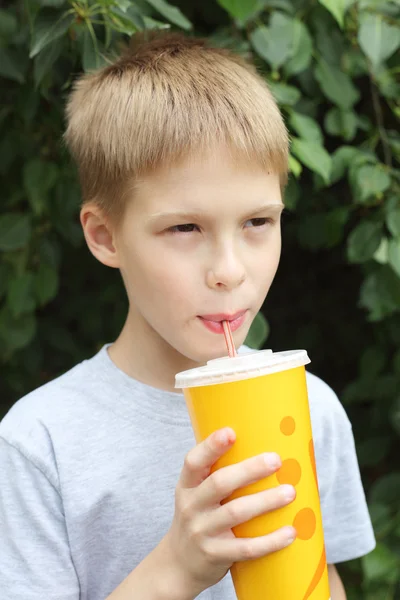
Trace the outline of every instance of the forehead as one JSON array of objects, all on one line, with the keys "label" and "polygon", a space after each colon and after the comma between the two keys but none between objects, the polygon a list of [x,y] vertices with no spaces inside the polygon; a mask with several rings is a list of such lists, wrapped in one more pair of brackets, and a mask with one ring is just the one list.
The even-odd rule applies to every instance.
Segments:
[{"label": "forehead", "polygon": [[281,201],[279,174],[269,173],[256,164],[244,161],[234,157],[224,149],[220,148],[211,152],[189,156],[176,163],[157,170],[139,180],[136,186],[137,207],[146,208],[150,210],[172,205],[179,208],[182,203],[186,209],[187,204],[194,204],[203,206],[221,204],[225,200],[229,200],[233,206],[236,202],[245,204],[253,200],[275,203]]}]

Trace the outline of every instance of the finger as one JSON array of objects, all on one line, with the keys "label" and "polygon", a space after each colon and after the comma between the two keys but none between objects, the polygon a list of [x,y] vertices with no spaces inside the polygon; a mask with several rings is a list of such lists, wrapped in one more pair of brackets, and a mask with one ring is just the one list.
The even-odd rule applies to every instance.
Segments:
[{"label": "finger", "polygon": [[217,470],[203,481],[196,492],[196,508],[203,509],[217,504],[236,490],[269,476],[277,471],[281,465],[280,457],[275,453],[265,453]]},{"label": "finger", "polygon": [[233,500],[227,503],[210,513],[206,513],[206,523],[204,528],[207,535],[216,535],[263,514],[287,505],[293,501],[297,495],[294,487],[290,485],[283,485],[277,487],[253,494],[247,495]]},{"label": "finger", "polygon": [[259,558],[283,549],[291,544],[296,538],[296,530],[290,526],[285,526],[267,535],[252,538],[218,539],[213,539],[213,554],[218,561],[222,556],[229,562],[237,562]]},{"label": "finger", "polygon": [[236,439],[235,432],[230,428],[224,428],[214,432],[203,441],[190,450],[185,459],[180,478],[180,485],[185,488],[190,488],[197,487],[208,475],[213,465],[232,445]]}]

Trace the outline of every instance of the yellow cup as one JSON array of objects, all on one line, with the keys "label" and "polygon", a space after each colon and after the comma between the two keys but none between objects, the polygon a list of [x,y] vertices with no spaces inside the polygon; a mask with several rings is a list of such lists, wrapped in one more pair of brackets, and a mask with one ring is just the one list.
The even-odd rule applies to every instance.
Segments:
[{"label": "yellow cup", "polygon": [[294,485],[296,489],[296,499],[290,505],[260,516],[233,528],[236,537],[253,537],[265,535],[285,525],[293,525],[297,532],[297,539],[289,547],[261,558],[235,563],[230,569],[238,600],[330,600],[330,595],[315,460],[304,365],[310,362],[305,350],[274,353],[270,350],[246,353],[233,358],[225,358],[208,361],[207,366],[178,373],[175,387],[183,390],[195,436],[198,443],[218,429],[228,426],[236,432],[236,441],[230,450],[215,463],[213,471],[265,452],[277,452],[282,460],[282,467],[274,474],[234,492],[224,502],[286,483]]}]

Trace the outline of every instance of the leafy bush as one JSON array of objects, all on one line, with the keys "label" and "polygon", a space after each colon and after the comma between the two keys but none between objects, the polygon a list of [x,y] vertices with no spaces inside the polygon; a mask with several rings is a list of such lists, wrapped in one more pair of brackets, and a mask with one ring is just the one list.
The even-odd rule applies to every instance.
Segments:
[{"label": "leafy bush", "polygon": [[103,343],[114,339],[123,322],[127,304],[118,274],[97,264],[85,248],[78,218],[80,197],[75,171],[61,141],[64,99],[76,74],[103,65],[117,53],[120,42],[138,30],[171,26],[209,37],[213,43],[253,58],[280,105],[292,137],[291,176],[287,191],[282,264],[262,313],[249,334],[248,343],[259,348],[270,329],[268,344],[275,349],[307,347],[314,371],[325,378],[340,395],[353,424],[363,478],[378,541],[377,549],[365,558],[346,564],[342,570],[350,599],[384,600],[399,598],[400,548],[400,467],[398,451],[400,428],[400,141],[398,126],[400,115],[400,3],[396,0],[206,0],[200,3],[179,0],[179,8],[159,0],[15,0],[0,11],[1,140],[0,149],[3,198],[0,219],[0,342],[2,414],[17,398],[94,353]]}]

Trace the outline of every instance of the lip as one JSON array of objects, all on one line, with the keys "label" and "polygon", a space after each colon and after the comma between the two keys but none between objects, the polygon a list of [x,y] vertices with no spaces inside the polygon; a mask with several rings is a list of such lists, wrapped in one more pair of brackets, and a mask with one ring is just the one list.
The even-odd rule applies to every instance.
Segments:
[{"label": "lip", "polygon": [[230,315],[226,313],[220,313],[212,315],[201,315],[200,318],[201,318],[208,321],[220,322],[225,320],[226,321],[234,321],[245,313],[247,309],[243,310],[242,310]]},{"label": "lip", "polygon": [[233,332],[240,328],[244,322],[246,317],[247,309],[231,315],[220,313],[221,314],[207,315],[199,316],[198,318],[208,330],[214,333],[222,334],[224,332],[222,324],[223,320],[229,321],[230,328],[232,332]]}]

